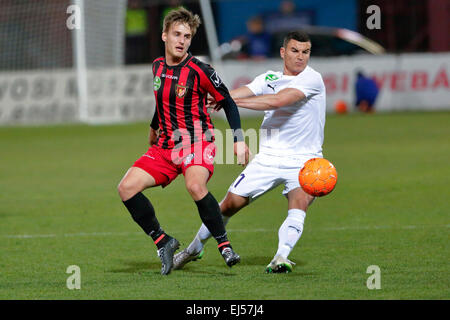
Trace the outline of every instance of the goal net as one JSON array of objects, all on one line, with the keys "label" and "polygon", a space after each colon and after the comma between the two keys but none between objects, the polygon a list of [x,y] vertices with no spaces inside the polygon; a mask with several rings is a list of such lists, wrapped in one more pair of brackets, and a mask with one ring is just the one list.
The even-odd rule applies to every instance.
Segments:
[{"label": "goal net", "polygon": [[105,123],[150,118],[153,94],[151,88],[152,77],[150,68],[134,67],[124,68],[125,50],[125,19],[127,7],[127,0],[0,0],[0,125],[29,124],[45,124],[69,122]]}]

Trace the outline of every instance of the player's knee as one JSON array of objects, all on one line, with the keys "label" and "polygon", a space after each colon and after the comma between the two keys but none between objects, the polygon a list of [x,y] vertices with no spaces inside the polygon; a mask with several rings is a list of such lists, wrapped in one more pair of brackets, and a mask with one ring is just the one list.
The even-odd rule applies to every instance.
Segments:
[{"label": "player's knee", "polygon": [[187,190],[194,199],[199,200],[203,198],[208,192],[206,186],[203,185],[203,184],[195,182],[194,182],[186,185]]},{"label": "player's knee", "polygon": [[122,201],[126,201],[137,193],[139,192],[139,191],[135,184],[130,181],[126,179],[120,182],[117,188],[118,190],[119,195],[122,200]]}]

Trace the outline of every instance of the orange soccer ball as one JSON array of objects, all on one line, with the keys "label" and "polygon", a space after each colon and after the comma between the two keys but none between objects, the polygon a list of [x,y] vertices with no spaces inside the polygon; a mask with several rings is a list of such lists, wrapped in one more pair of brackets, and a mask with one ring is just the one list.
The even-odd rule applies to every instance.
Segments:
[{"label": "orange soccer ball", "polygon": [[311,195],[316,197],[320,197],[329,194],[335,187],[337,180],[337,173],[336,169],[332,163],[327,160],[323,158],[313,158],[304,163],[304,167],[300,170],[299,175],[299,182],[303,190],[307,193]]},{"label": "orange soccer ball", "polygon": [[347,111],[347,106],[346,102],[342,100],[339,100],[335,102],[335,112],[338,114],[346,114],[348,110]]}]

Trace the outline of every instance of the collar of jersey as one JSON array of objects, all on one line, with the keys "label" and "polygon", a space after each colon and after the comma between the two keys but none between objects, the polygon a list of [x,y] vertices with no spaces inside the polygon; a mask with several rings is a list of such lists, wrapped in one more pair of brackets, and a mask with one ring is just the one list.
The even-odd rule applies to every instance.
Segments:
[{"label": "collar of jersey", "polygon": [[165,67],[172,68],[182,67],[184,66],[188,63],[193,56],[192,55],[189,51],[188,54],[188,55],[183,61],[176,65],[169,66],[166,62],[166,58],[164,56],[164,64],[167,66]]}]

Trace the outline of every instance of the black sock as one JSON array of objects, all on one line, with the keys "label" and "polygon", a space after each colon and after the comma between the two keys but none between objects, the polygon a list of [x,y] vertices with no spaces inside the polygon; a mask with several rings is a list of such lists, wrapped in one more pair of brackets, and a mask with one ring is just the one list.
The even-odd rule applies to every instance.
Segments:
[{"label": "black sock", "polygon": [[198,208],[199,213],[202,221],[217,241],[220,252],[226,247],[231,247],[230,243],[228,240],[227,235],[221,214],[220,207],[217,201],[212,194],[208,192],[206,196],[200,200],[195,202]]},{"label": "black sock", "polygon": [[170,239],[161,228],[159,223],[156,217],[154,209],[151,203],[147,197],[140,192],[128,200],[122,201],[130,213],[133,219],[144,231],[147,235],[151,236],[158,248],[162,246]]}]

